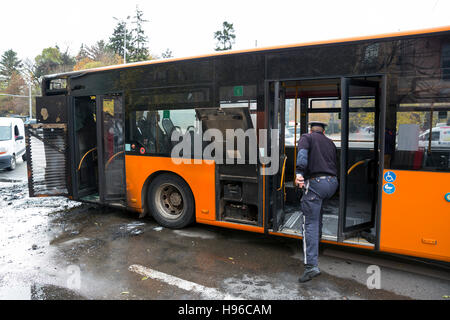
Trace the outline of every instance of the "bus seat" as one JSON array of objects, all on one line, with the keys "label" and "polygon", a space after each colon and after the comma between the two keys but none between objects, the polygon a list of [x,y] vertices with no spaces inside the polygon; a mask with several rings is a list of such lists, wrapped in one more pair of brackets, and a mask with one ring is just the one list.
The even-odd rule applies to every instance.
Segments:
[{"label": "bus seat", "polygon": [[169,118],[163,118],[161,121],[162,126],[168,137],[171,137],[172,132],[175,128],[175,127],[171,119]]}]

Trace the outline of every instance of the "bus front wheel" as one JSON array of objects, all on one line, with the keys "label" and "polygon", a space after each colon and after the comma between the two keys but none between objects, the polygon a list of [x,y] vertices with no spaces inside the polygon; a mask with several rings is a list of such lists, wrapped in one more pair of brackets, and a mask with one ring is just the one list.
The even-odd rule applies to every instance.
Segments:
[{"label": "bus front wheel", "polygon": [[149,211],[157,222],[164,227],[179,229],[187,226],[193,222],[195,217],[194,210],[194,198],[189,187],[183,179],[178,176],[171,174],[161,174],[154,179],[150,185],[148,191],[147,196]]}]

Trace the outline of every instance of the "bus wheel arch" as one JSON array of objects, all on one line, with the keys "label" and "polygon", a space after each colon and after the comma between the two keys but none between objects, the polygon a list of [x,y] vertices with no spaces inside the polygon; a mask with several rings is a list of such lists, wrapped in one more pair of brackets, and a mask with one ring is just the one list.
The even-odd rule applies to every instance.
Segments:
[{"label": "bus wheel arch", "polygon": [[160,224],[165,227],[179,229],[187,226],[195,221],[195,198],[189,185],[185,179],[176,173],[169,171],[158,171],[149,176],[144,184],[142,191],[142,203],[144,210],[144,215],[150,215]]}]

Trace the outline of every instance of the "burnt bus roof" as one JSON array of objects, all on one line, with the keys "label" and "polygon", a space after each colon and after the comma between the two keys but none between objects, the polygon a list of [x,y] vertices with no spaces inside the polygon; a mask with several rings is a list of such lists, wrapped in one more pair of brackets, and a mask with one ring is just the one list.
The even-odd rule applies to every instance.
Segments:
[{"label": "burnt bus roof", "polygon": [[154,64],[158,64],[182,61],[229,55],[234,55],[246,53],[269,52],[278,50],[312,46],[350,43],[373,40],[391,40],[397,38],[420,36],[427,35],[436,35],[450,31],[450,26],[449,26],[399,32],[381,34],[356,37],[344,38],[321,41],[316,41],[301,43],[248,49],[224,51],[201,55],[187,57],[162,59],[122,64],[95,68],[48,75],[44,76],[44,80],[59,78],[66,78],[83,74],[94,73],[104,71],[129,68]]}]

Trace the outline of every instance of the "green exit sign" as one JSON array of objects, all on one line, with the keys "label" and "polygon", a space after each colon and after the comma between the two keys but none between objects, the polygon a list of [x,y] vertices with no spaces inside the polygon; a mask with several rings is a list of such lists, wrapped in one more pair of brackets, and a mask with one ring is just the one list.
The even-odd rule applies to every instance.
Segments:
[{"label": "green exit sign", "polygon": [[243,96],[243,86],[234,86],[233,89],[233,95],[237,97],[239,97]]},{"label": "green exit sign", "polygon": [[164,119],[169,118],[170,118],[170,110],[164,110],[163,113],[163,118],[166,118]]}]

